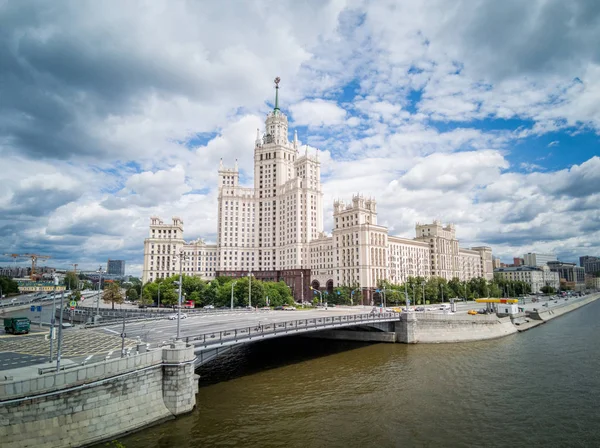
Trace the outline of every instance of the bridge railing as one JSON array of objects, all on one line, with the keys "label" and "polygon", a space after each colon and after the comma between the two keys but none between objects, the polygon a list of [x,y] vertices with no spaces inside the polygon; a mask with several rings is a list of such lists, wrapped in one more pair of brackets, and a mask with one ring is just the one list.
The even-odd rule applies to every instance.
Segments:
[{"label": "bridge railing", "polygon": [[293,333],[310,331],[322,328],[323,329],[339,326],[347,326],[394,320],[399,319],[400,313],[388,312],[386,313],[374,313],[325,317],[318,317],[310,319],[300,319],[296,320],[265,324],[259,324],[227,330],[218,331],[185,337],[186,342],[201,347],[206,347],[239,341],[247,341],[255,338],[274,335],[278,333]]}]

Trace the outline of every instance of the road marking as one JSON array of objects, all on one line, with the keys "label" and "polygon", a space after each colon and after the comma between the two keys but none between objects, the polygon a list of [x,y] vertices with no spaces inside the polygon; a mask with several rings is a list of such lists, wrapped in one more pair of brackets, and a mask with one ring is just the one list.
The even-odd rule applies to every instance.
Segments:
[{"label": "road marking", "polygon": [[112,330],[108,328],[103,328],[103,330],[105,330],[115,334],[120,334],[119,332]]},{"label": "road marking", "polygon": [[83,361],[86,362],[94,356],[95,355],[90,355]]}]

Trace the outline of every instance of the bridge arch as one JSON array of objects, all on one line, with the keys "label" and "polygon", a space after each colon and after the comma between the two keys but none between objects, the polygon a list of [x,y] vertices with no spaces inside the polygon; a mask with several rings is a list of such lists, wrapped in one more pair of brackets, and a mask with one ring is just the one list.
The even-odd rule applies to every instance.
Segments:
[{"label": "bridge arch", "polygon": [[320,290],[320,282],[316,279],[311,282],[311,287],[316,290]]}]

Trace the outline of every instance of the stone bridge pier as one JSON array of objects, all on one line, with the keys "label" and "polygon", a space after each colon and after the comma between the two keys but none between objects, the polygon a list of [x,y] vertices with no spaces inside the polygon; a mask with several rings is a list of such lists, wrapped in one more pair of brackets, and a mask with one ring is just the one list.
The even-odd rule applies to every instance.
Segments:
[{"label": "stone bridge pier", "polygon": [[27,378],[14,378],[0,382],[0,444],[2,448],[47,447],[68,447],[85,446],[112,439],[119,436],[191,411],[196,404],[195,399],[198,388],[198,377],[194,372],[194,347],[183,342],[178,342],[169,346],[121,358]]}]

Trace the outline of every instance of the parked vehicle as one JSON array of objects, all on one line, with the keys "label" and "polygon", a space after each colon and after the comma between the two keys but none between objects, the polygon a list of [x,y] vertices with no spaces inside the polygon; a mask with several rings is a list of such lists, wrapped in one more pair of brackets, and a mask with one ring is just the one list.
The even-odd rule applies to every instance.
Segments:
[{"label": "parked vehicle", "polygon": [[195,308],[195,302],[191,300],[187,300],[189,301],[184,302],[183,307],[184,308],[188,309],[192,309]]},{"label": "parked vehicle", "polygon": [[4,326],[6,334],[28,334],[30,330],[30,320],[25,317],[18,317],[14,318],[4,318]]},{"label": "parked vehicle", "polygon": [[467,313],[470,315],[476,315],[479,313],[475,310],[469,310]]},{"label": "parked vehicle", "polygon": [[207,305],[202,308],[209,310],[207,309],[214,309],[214,306],[212,305]]},{"label": "parked vehicle", "polygon": [[[171,320],[176,320],[178,318],[178,314],[173,314],[168,317]],[[181,319],[185,319],[187,318],[187,314],[183,313],[181,313],[180,317]]]},{"label": "parked vehicle", "polygon": [[278,306],[274,307],[274,310],[284,310],[284,307],[282,306]]}]

